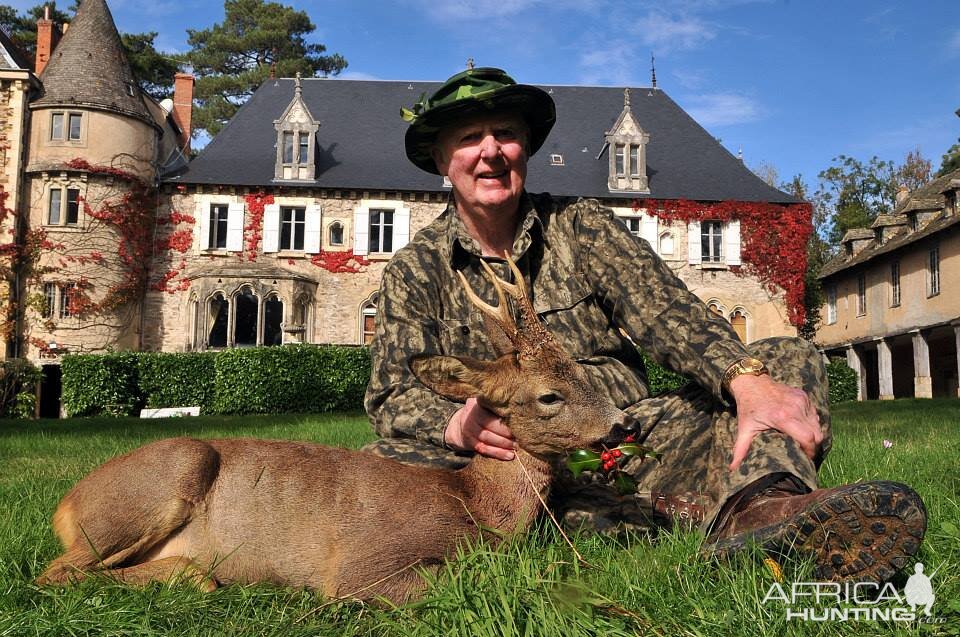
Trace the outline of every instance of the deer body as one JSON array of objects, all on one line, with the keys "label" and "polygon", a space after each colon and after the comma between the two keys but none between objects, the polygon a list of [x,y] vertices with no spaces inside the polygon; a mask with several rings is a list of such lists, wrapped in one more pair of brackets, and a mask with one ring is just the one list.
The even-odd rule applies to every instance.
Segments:
[{"label": "deer body", "polygon": [[[500,300],[499,310],[482,303],[467,286],[472,301],[495,320],[512,344],[493,362],[446,356],[417,356],[409,364],[419,380],[438,393],[461,402],[474,395],[512,430],[520,447],[515,460],[508,462],[478,456],[458,471],[411,466],[370,454],[306,443],[244,439],[201,440],[182,438],[158,441],[111,460],[84,477],[62,500],[55,513],[52,526],[66,549],[37,581],[62,585],[97,570],[134,584],[185,576],[207,590],[219,584],[265,582],[316,589],[330,596],[407,601],[424,587],[419,570],[432,569],[454,554],[461,541],[485,534],[491,541],[529,528],[549,490],[552,463],[572,448],[618,443],[629,430],[629,418],[590,386],[585,373],[558,346],[538,322],[523,287],[498,280],[489,269]],[[505,289],[519,305],[526,325],[520,330],[506,311]]]}]

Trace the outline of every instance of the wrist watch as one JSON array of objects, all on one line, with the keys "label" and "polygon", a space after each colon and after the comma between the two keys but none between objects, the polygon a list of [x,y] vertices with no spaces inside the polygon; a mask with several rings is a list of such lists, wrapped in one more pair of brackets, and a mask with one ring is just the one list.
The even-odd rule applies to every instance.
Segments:
[{"label": "wrist watch", "polygon": [[763,362],[755,358],[750,357],[746,357],[735,362],[724,372],[722,380],[722,388],[728,392],[730,391],[730,384],[736,377],[749,374],[754,376],[769,375],[769,370]]}]

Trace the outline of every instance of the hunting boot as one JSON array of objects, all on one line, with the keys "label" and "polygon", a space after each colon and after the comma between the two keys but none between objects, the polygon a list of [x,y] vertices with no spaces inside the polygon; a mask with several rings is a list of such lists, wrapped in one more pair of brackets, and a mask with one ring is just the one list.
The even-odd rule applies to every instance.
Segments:
[{"label": "hunting boot", "polygon": [[771,553],[783,555],[794,552],[811,554],[815,561],[815,577],[823,581],[865,581],[880,583],[887,581],[917,553],[926,529],[926,509],[919,495],[908,486],[896,482],[878,481],[851,484],[827,489],[808,490],[792,477],[782,475],[753,483],[739,493],[724,507],[703,550],[705,554],[724,558],[753,545]]}]

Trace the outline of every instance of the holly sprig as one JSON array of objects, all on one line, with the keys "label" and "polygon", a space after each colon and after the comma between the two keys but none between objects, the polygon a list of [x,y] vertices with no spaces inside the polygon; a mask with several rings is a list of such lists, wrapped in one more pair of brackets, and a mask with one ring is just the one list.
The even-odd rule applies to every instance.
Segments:
[{"label": "holly sprig", "polygon": [[642,462],[648,458],[659,460],[662,454],[642,445],[634,443],[631,436],[624,443],[614,448],[604,448],[601,452],[585,449],[576,450],[569,454],[566,464],[576,478],[584,471],[602,471],[607,474],[620,494],[625,495],[637,493],[637,485],[632,476],[622,470],[621,466],[631,457],[639,457]]}]

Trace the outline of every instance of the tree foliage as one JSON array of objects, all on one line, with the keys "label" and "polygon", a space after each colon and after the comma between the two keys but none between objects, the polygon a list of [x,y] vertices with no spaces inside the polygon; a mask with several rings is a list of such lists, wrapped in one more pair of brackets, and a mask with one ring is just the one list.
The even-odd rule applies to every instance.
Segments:
[{"label": "tree foliage", "polygon": [[[56,5],[56,0],[49,0],[49,2],[39,4],[20,13],[13,7],[6,5],[0,5],[0,28],[4,29],[14,43],[26,56],[32,65],[35,61],[37,38],[36,22],[44,17],[45,7],[49,7],[50,19],[56,24],[61,25],[70,21],[70,14],[58,9]],[[72,14],[76,9],[75,2],[68,9]]]},{"label": "tree foliage", "polygon": [[306,13],[278,3],[261,0],[226,0],[224,21],[204,30],[188,30],[188,43],[191,48],[182,59],[191,66],[196,77],[195,92],[196,105],[193,117],[195,130],[206,130],[211,136],[216,134],[273,71],[277,76],[293,77],[298,72],[307,77],[335,75],[347,66],[346,60],[338,54],[323,55],[326,46],[306,42],[305,37],[316,29]]},{"label": "tree foliage", "polygon": [[[960,138],[958,138],[958,143],[952,145],[943,156],[941,166],[937,173],[937,177],[942,176],[954,171],[960,169]],[[955,113],[960,118],[960,108]]]}]

